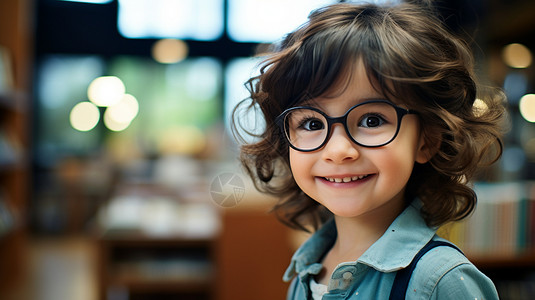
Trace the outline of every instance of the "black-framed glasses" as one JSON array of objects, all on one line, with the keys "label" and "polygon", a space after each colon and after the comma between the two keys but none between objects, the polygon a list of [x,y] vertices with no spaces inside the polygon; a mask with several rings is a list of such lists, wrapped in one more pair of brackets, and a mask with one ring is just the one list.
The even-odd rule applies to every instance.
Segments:
[{"label": "black-framed glasses", "polygon": [[355,144],[365,147],[379,147],[387,145],[395,139],[399,132],[403,116],[417,112],[397,106],[386,100],[372,100],[355,105],[352,107],[343,115],[339,117],[331,117],[322,111],[315,107],[303,106],[293,107],[286,110],[277,117],[276,121],[284,133],[287,140],[292,148],[299,151],[306,152],[314,151],[323,147],[330,137],[333,124],[340,123],[344,125],[346,133]]}]

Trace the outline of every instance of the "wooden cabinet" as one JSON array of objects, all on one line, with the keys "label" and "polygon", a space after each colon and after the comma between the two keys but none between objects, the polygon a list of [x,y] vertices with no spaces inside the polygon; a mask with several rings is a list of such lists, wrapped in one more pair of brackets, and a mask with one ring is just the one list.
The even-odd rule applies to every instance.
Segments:
[{"label": "wooden cabinet", "polygon": [[226,210],[222,216],[222,230],[218,239],[217,256],[216,300],[245,300],[254,299],[258,300],[285,299],[289,284],[282,281],[283,274],[290,263],[295,246],[293,242],[295,235],[291,230],[278,221],[274,215],[267,213],[268,209],[239,207]]}]

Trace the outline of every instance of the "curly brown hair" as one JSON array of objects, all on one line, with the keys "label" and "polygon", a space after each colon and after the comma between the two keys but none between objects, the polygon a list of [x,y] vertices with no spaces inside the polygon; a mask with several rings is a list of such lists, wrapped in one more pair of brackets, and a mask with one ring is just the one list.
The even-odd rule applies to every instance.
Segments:
[{"label": "curly brown hair", "polygon": [[[240,159],[259,190],[280,198],[273,210],[281,221],[292,227],[307,230],[311,227],[316,229],[330,216],[327,210],[300,190],[292,176],[289,164],[289,147],[275,121],[276,117],[286,109],[308,99],[320,96],[336,83],[353,73],[357,61],[361,60],[375,89],[390,99],[398,99],[418,113],[426,144],[435,145],[436,152],[426,164],[416,164],[406,189],[406,200],[419,197],[423,203],[422,214],[429,226],[438,226],[451,221],[463,219],[472,212],[476,204],[476,196],[469,184],[479,166],[495,162],[501,155],[502,119],[504,115],[503,94],[496,90],[485,95],[478,89],[475,78],[473,57],[469,46],[461,39],[448,32],[431,9],[407,3],[390,6],[343,4],[333,5],[314,11],[306,23],[285,37],[261,65],[260,74],[250,79],[246,85],[250,92],[250,98],[241,103],[234,111],[234,132],[238,132],[240,113],[245,109],[260,109],[265,121],[264,131],[257,135],[256,142],[242,145]],[[477,96],[484,104],[484,109],[474,105]]]}]

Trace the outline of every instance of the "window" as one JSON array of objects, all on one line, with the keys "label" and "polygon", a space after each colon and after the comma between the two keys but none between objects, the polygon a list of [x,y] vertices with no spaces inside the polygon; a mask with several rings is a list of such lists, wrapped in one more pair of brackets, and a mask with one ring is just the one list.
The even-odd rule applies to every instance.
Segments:
[{"label": "window", "polygon": [[216,40],[222,35],[223,29],[223,0],[153,0],[149,1],[143,0],[119,0],[118,23],[119,32],[125,37],[130,38],[171,38],[201,40],[205,41]]}]

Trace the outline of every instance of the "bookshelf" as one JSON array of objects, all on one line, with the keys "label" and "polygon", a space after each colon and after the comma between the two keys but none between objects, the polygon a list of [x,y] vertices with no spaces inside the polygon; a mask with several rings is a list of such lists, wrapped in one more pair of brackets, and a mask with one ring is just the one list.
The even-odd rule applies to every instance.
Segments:
[{"label": "bookshelf", "polygon": [[98,294],[100,299],[213,299],[213,284],[215,276],[215,253],[216,237],[219,227],[219,216],[215,206],[205,201],[186,201],[167,189],[154,184],[121,183],[111,200],[99,209],[97,218],[96,241],[98,248]]},{"label": "bookshelf", "polygon": [[499,183],[476,183],[474,188],[478,196],[478,204],[474,213],[466,220],[441,229],[444,236],[459,246],[476,266],[495,282],[501,299],[533,299],[535,295],[535,182],[501,182]]},{"label": "bookshelf", "polygon": [[529,262],[535,253],[535,182],[502,182],[500,183],[475,183],[475,190],[478,197],[478,203],[475,212],[466,220],[449,226],[445,231],[449,239],[456,243],[469,255],[483,264],[496,265],[500,262],[507,262],[508,266],[516,260],[523,265]]},{"label": "bookshelf", "polygon": [[31,43],[32,37],[30,27],[32,0],[2,0],[0,4],[0,267],[0,295],[7,296],[14,292],[23,279],[26,259],[25,254],[26,233],[25,218],[27,193],[29,189],[27,155],[27,125],[29,121],[28,106],[31,87]]}]

